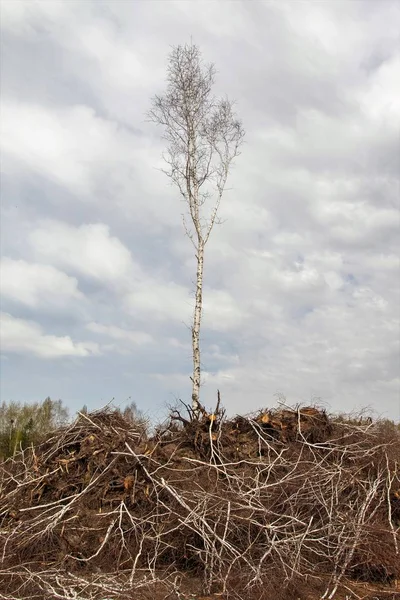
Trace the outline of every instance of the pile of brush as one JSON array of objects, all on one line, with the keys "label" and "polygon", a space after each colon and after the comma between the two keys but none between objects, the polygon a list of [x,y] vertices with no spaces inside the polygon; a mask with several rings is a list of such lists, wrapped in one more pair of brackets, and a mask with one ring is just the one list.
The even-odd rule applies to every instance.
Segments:
[{"label": "pile of brush", "polygon": [[0,483],[0,599],[11,599],[142,600],[198,598],[200,594],[222,599],[265,600],[272,598],[335,598],[345,588],[348,599],[360,597],[355,590],[361,583],[382,586],[381,598],[394,598],[400,573],[400,430],[384,422],[349,423],[332,418],[317,407],[278,408],[228,420],[219,404],[214,411],[172,411],[170,422],[150,437],[141,425],[130,424],[117,412],[103,410],[87,415],[82,413],[73,425],[57,431],[40,446],[25,451],[1,464]]}]

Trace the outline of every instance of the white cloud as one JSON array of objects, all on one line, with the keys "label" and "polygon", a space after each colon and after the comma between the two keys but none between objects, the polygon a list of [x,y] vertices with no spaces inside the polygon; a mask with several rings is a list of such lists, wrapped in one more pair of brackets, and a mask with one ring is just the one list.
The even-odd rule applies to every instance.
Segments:
[{"label": "white cloud", "polygon": [[22,260],[16,260],[5,257],[0,262],[0,282],[2,295],[6,298],[23,304],[31,308],[44,309],[54,308],[59,309],[70,308],[70,303],[84,303],[85,299],[84,295],[79,291],[77,279],[69,276],[50,265],[32,263]]},{"label": "white cloud", "polygon": [[189,296],[188,290],[183,286],[172,282],[168,283],[148,278],[140,282],[133,291],[127,294],[123,299],[123,306],[127,313],[134,316],[139,315],[157,321],[165,321],[187,322],[190,317],[192,302]]},{"label": "white cloud", "polygon": [[127,342],[131,345],[140,346],[153,343],[154,341],[151,335],[142,331],[134,331],[111,325],[106,325],[94,322],[86,324],[86,329],[92,332],[103,336],[112,338],[123,342]]},{"label": "white cloud", "polygon": [[[88,196],[96,193],[101,184],[105,184],[102,177],[104,170],[111,170],[113,165],[118,162],[121,155],[121,142],[125,146],[123,139],[118,141],[118,133],[116,124],[96,116],[95,111],[87,106],[76,106],[53,110],[49,110],[34,104],[11,103],[4,100],[2,107],[1,148],[4,157],[11,157],[25,170],[30,169],[39,174],[77,194]],[[128,147],[124,151],[128,155]]]},{"label": "white cloud", "polygon": [[215,290],[204,287],[204,293],[203,308],[204,314],[203,323],[205,328],[220,332],[237,331],[247,316],[243,306],[238,305],[237,301],[225,290]]},{"label": "white cloud", "polygon": [[[153,70],[147,69],[138,58],[135,45],[129,43],[117,23],[121,19],[122,5],[116,12],[113,3],[107,7],[110,17],[114,12],[114,19],[106,19],[101,11],[96,10],[97,6],[90,3],[63,2],[65,0],[33,0],[25,1],[3,0],[2,5],[2,29],[30,38],[37,39],[45,32],[48,37],[64,47],[71,54],[76,54],[82,63],[86,63],[94,69],[101,63],[101,75],[109,84],[116,87],[134,90],[138,85],[144,87],[157,76]],[[129,8],[127,13],[131,18],[132,12]],[[163,74],[160,68],[158,75]]]},{"label": "white cloud", "polygon": [[[129,314],[147,320],[172,324],[176,327],[180,327],[191,324],[194,302],[193,293],[188,287],[172,282],[163,282],[154,278],[145,278],[134,286],[134,290],[125,295],[122,302],[124,310]],[[239,306],[233,297],[226,291],[205,287],[204,292],[202,325],[204,329],[222,332],[235,331],[246,317],[243,306]]]},{"label": "white cloud", "polygon": [[17,318],[7,313],[2,312],[0,325],[1,333],[1,348],[3,353],[14,353],[34,356],[45,359],[59,358],[68,356],[85,357],[99,353],[98,345],[91,342],[74,342],[70,336],[59,336],[44,334],[42,328],[35,322]]},{"label": "white cloud", "polygon": [[[92,107],[81,105],[46,108],[38,104],[10,101],[5,98],[2,103],[1,130],[0,144],[4,172],[17,180],[30,172],[59,187],[73,197],[75,203],[81,203],[93,212],[99,207],[110,220],[117,210],[135,228],[143,224],[150,230],[162,230],[164,226],[180,224],[180,206],[175,193],[165,185],[164,175],[156,169],[162,165],[161,155],[163,148],[158,140],[120,126],[117,120],[99,116]],[[143,113],[137,125],[141,125],[145,115]]]},{"label": "white cloud", "polygon": [[398,53],[382,64],[373,75],[367,87],[360,95],[360,99],[363,110],[368,117],[374,121],[383,122],[398,132],[400,127],[400,104],[398,100],[400,96],[400,53]]},{"label": "white cloud", "polygon": [[[154,339],[158,352],[149,352],[147,371],[154,373],[160,387],[150,402],[158,402],[172,391],[190,398],[189,379],[190,333],[195,265],[190,245],[181,232],[179,196],[157,169],[164,144],[155,128],[144,120],[151,96],[164,90],[166,55],[171,45],[188,41],[187,31],[218,69],[217,92],[235,98],[247,132],[246,143],[230,177],[220,212],[225,224],[214,231],[206,251],[202,344],[205,374],[204,398],[214,402],[218,385],[231,413],[271,402],[278,389],[294,401],[318,395],[344,409],[374,402],[398,418],[398,300],[399,290],[398,229],[398,2],[284,1],[241,3],[220,3],[197,2],[191,7],[179,2],[152,3],[136,1],[134,10],[127,2],[4,2],[2,25],[7,54],[2,90],[4,197],[7,207],[3,214],[7,254],[42,264],[35,282],[34,267],[20,267],[18,290],[8,291],[35,311],[51,282],[50,268],[66,271],[48,297],[75,307],[74,278],[86,293],[88,331],[101,337],[108,358],[98,357],[98,370],[123,374],[125,354],[148,352],[146,333]],[[139,378],[144,389],[149,381],[141,372]],[[43,323],[42,337],[52,325]],[[123,377],[117,383],[125,391]]]},{"label": "white cloud", "polygon": [[129,281],[129,278],[135,274],[135,267],[130,252],[118,239],[110,234],[109,227],[103,223],[85,224],[75,228],[65,223],[49,220],[45,220],[29,234],[29,242],[34,256],[70,271],[106,284],[111,285],[117,282]]},{"label": "white cloud", "polygon": [[55,21],[65,16],[65,3],[59,0],[54,0],[51,2],[41,2],[37,0],[31,0],[28,2],[9,0],[3,0],[1,4],[1,29],[24,35],[37,35],[40,26],[44,20]]},{"label": "white cloud", "polygon": [[[341,292],[331,298],[330,303],[310,311],[294,323],[285,314],[271,320],[267,314],[261,318],[258,330],[253,324],[243,334],[243,342],[239,346],[239,364],[214,374],[208,380],[208,386],[212,382],[211,388],[222,387],[231,411],[240,411],[244,395],[256,398],[259,405],[271,403],[272,398],[264,394],[281,391],[291,401],[300,400],[309,401],[314,395],[336,407],[340,406],[344,409],[364,406],[378,402],[377,409],[384,412],[395,410],[396,384],[398,376],[399,342],[398,334],[400,327],[398,316],[386,300],[369,288],[360,287],[346,294]],[[227,373],[233,383],[227,383]]]}]

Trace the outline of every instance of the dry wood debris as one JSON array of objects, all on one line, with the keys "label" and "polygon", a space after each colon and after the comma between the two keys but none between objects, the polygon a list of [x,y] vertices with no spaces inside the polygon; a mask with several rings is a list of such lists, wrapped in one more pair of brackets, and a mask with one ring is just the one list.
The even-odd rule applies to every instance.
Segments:
[{"label": "dry wood debris", "polygon": [[29,449],[0,465],[0,599],[150,600],[195,600],[202,594],[211,598],[247,600],[326,598],[361,598],[357,585],[382,586],[378,597],[395,598],[400,572],[400,438],[398,430],[382,422],[340,422],[316,407],[276,408],[228,420],[219,403],[214,411],[194,414],[188,406],[183,416],[178,410],[172,411],[170,422],[149,437],[141,426],[131,425],[117,413],[107,409],[79,417],[73,425],[60,430],[38,447]]}]

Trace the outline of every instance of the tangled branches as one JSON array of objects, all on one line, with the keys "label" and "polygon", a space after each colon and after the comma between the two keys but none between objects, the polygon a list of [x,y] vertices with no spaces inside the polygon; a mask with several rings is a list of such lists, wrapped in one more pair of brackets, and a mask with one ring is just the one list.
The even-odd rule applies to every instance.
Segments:
[{"label": "tangled branches", "polygon": [[230,599],[305,598],[334,598],[337,590],[345,585],[350,590],[353,581],[380,582],[393,587],[400,576],[400,527],[399,434],[382,423],[357,425],[333,420],[317,409],[265,411],[255,416],[226,420],[219,409],[210,414],[204,412],[199,419],[187,419],[175,411],[171,424],[151,438],[115,413],[104,411],[81,416],[73,426],[60,430],[37,449],[28,450],[1,465],[0,538],[1,565],[0,576],[7,594],[0,599],[66,598],[84,600],[160,599],[183,600],[185,591],[213,595]]}]

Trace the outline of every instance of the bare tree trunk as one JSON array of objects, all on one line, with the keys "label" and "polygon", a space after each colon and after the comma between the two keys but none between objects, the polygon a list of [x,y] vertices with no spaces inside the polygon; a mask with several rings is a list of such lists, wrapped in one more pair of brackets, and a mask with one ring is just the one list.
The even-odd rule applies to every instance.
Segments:
[{"label": "bare tree trunk", "polygon": [[199,416],[201,408],[200,401],[201,368],[200,351],[200,331],[202,312],[202,297],[204,250],[214,224],[219,222],[217,215],[231,163],[239,155],[239,148],[244,136],[242,125],[233,112],[233,104],[226,99],[218,99],[213,96],[211,91],[214,80],[215,70],[213,65],[203,66],[200,51],[196,45],[176,46],[170,55],[167,80],[168,84],[166,93],[162,96],[155,96],[152,102],[152,109],[149,113],[150,120],[164,127],[164,138],[169,144],[164,158],[168,168],[164,172],[178,188],[187,205],[188,213],[193,226],[193,231],[183,214],[183,223],[186,234],[195,248],[197,263],[197,277],[192,331],[193,373],[191,378],[192,384],[192,408],[195,416]]},{"label": "bare tree trunk", "polygon": [[197,414],[199,407],[201,368],[200,341],[200,333],[202,310],[202,293],[203,279],[204,257],[204,245],[203,241],[199,241],[197,256],[197,274],[194,316],[192,330],[193,367],[192,386],[192,409]]}]

